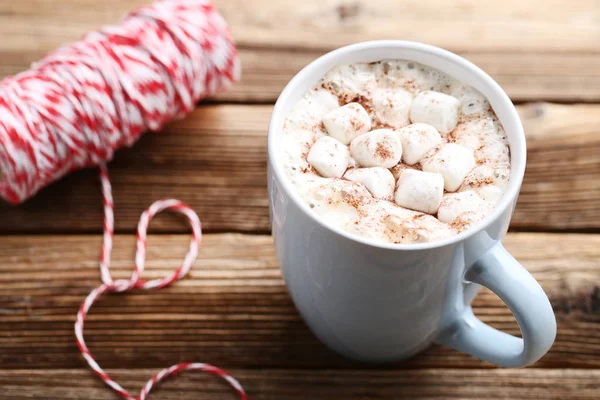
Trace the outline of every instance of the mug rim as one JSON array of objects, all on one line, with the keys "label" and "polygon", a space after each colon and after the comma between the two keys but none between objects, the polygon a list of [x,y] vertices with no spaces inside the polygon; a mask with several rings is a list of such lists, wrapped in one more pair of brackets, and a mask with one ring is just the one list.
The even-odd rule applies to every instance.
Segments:
[{"label": "mug rim", "polygon": [[[348,239],[368,246],[393,250],[424,250],[443,247],[460,242],[472,236],[485,229],[502,215],[518,196],[525,171],[526,159],[526,144],[524,130],[519,116],[514,105],[508,96],[498,83],[479,67],[462,57],[456,54],[438,47],[418,42],[397,40],[378,40],[361,42],[341,47],[325,54],[308,64],[291,79],[278,97],[273,109],[268,129],[268,145],[267,154],[272,172],[277,178],[286,194],[304,213],[307,217],[328,230]],[[494,207],[493,211],[473,227],[450,238],[430,242],[411,244],[399,244],[375,240],[348,232],[338,227],[329,225],[323,221],[302,201],[284,172],[281,164],[274,153],[276,146],[275,139],[277,128],[274,116],[280,114],[283,106],[289,96],[311,73],[347,53],[356,53],[376,48],[401,48],[435,55],[468,70],[484,82],[486,86],[498,96],[498,102],[503,103],[509,114],[508,119],[513,119],[517,124],[516,141],[510,143],[511,163],[511,177],[505,192],[500,203]],[[513,162],[513,157],[523,161],[519,163]]]}]

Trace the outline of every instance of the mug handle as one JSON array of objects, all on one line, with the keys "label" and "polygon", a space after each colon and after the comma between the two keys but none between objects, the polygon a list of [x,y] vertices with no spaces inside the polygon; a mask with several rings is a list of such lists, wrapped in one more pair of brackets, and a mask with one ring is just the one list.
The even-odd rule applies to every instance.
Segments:
[{"label": "mug handle", "polygon": [[496,294],[508,307],[516,318],[522,334],[521,338],[502,332],[484,323],[475,316],[470,305],[437,337],[437,342],[502,367],[524,367],[537,361],[549,350],[556,337],[556,320],[550,303],[545,293],[538,283],[522,265],[498,242],[473,265],[464,275],[464,280],[484,286]]}]

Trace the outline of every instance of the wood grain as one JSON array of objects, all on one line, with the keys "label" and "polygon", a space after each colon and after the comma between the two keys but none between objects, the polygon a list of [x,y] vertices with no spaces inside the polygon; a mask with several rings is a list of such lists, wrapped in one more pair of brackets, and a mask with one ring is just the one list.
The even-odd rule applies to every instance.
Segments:
[{"label": "wood grain", "polygon": [[[478,64],[501,84],[515,102],[522,103],[519,107],[528,138],[528,169],[511,228],[520,230],[600,232],[600,104],[565,105],[534,102],[600,103],[600,5],[597,0],[566,1],[510,0],[499,2],[427,0],[304,0],[213,0],[227,20],[238,43],[243,66],[243,80],[233,88],[208,100],[220,103],[265,103],[261,105],[226,104],[202,106],[184,121],[173,123],[163,133],[146,135],[134,148],[120,151],[110,166],[116,204],[116,223],[118,232],[134,232],[140,212],[157,198],[178,197],[199,211],[205,232],[269,232],[266,186],[266,131],[272,103],[286,83],[301,68],[325,52],[353,42],[378,39],[417,40],[447,48]],[[86,329],[86,339],[97,360],[134,394],[158,369],[180,361],[205,361],[224,367],[240,380],[253,400],[398,399],[599,399],[600,391],[600,234],[510,233],[505,244],[541,284],[551,300],[558,322],[558,337],[551,351],[531,369],[502,370],[450,349],[434,346],[409,361],[374,367],[344,359],[326,348],[312,335],[296,311],[285,289],[269,235],[207,234],[197,262],[188,278],[160,292],[104,296],[92,310]],[[0,399],[113,399],[117,398],[86,367],[73,341],[74,316],[83,298],[99,283],[98,261],[102,215],[97,170],[75,172],[17,208],[0,203]],[[31,0],[0,2],[0,78],[22,71],[49,51],[103,25],[116,23],[124,13],[149,0]],[[190,372],[163,384],[151,399],[237,399],[229,387],[218,378]],[[149,236],[147,278],[163,276],[179,265],[188,245],[187,235],[154,234]],[[512,315],[496,296],[484,290],[473,303],[476,314],[487,323],[512,334],[520,333]],[[134,251],[134,234],[116,236],[113,263],[114,277],[126,278],[132,269]],[[151,231],[179,233],[188,230],[182,221],[171,216],[159,216]]]},{"label": "wood grain", "polygon": [[[88,345],[100,364],[110,368],[158,368],[182,360],[198,360],[232,368],[362,369],[365,365],[342,358],[330,351],[311,334],[295,310],[281,278],[270,237],[260,235],[217,234],[206,235],[198,260],[189,277],[170,288],[157,292],[105,296],[93,307],[85,330]],[[41,368],[81,368],[83,363],[73,340],[73,324],[76,312],[85,295],[100,282],[97,262],[101,239],[99,235],[43,236],[4,236],[0,242],[0,365],[3,369]],[[506,246],[538,280],[547,293],[556,312],[559,327],[557,340],[549,354],[536,364],[536,368],[600,368],[600,235],[513,233],[507,237]],[[150,235],[146,277],[151,278],[165,275],[179,264],[189,243],[187,235]],[[389,365],[385,368],[489,368],[490,365],[450,349],[435,346],[407,362]],[[480,293],[474,304],[475,313],[487,323],[513,334],[520,333],[509,310],[488,291]],[[112,266],[114,278],[126,278],[131,271],[135,235],[118,235],[116,239]]]},{"label": "wood grain", "polygon": [[[514,102],[539,101],[578,102],[600,102],[600,53],[573,53],[569,51],[551,51],[545,52],[505,50],[461,50],[449,44],[446,48],[459,54],[477,65],[493,77],[509,95]],[[230,89],[215,96],[212,100],[221,101],[250,102],[270,102],[275,101],[284,87],[294,75],[310,62],[334,48],[325,41],[320,49],[279,47],[279,45],[265,47],[240,45],[240,53],[243,69],[241,81]],[[345,44],[363,40],[359,36]],[[401,36],[396,35],[388,37],[396,38]]]},{"label": "wood grain", "polygon": [[[429,400],[438,399],[465,399],[524,400],[528,399],[567,400],[597,399],[600,394],[598,383],[600,379],[600,369],[581,370],[565,369],[530,369],[502,370],[429,369],[384,371],[372,369],[352,370],[290,370],[269,369],[259,370],[235,369],[231,371],[242,382],[252,400],[305,400],[358,399],[362,400],[391,399]],[[87,370],[63,369],[47,371],[25,370],[6,371],[0,375],[0,399],[20,400],[25,399],[63,400],[74,399],[115,400],[115,395]],[[217,378],[200,374],[184,373],[175,380],[163,383],[151,396],[152,400],[169,399],[194,400],[238,399],[228,386]],[[136,392],[157,371],[152,369],[129,370],[108,370],[126,387]],[[27,392],[22,391],[27,386]]]},{"label": "wood grain", "polygon": [[[481,2],[476,0],[453,2],[438,0],[400,2],[391,0],[373,2],[366,0],[343,1],[339,0],[320,1],[216,0],[215,4],[226,18],[239,45],[244,68],[244,79],[235,88],[215,98],[228,101],[273,101],[292,75],[313,59],[334,48],[357,41],[380,39],[416,40],[444,47],[465,56],[491,74],[507,91],[515,101],[545,100],[550,101],[600,101],[600,8],[595,0],[578,1],[576,5],[561,1],[528,1]],[[64,0],[49,2],[42,0],[0,3],[0,76],[6,76],[22,70],[54,48],[77,39],[86,31],[117,22],[127,11],[146,3],[146,0],[103,1],[85,0]]]},{"label": "wood grain", "polygon": [[[333,45],[341,45],[356,37],[366,40],[384,37],[399,37],[409,40],[418,38],[422,41],[442,45],[459,47],[464,50],[512,49],[516,47],[524,50],[543,49],[562,49],[574,51],[592,51],[600,48],[596,35],[600,34],[597,18],[600,13],[595,0],[580,0],[576,7],[559,0],[546,1],[538,0],[523,2],[516,0],[482,3],[475,0],[452,2],[438,0],[397,2],[392,0],[382,0],[375,3],[364,0],[347,1],[329,0],[307,0],[301,3],[291,0],[272,1],[268,0],[213,0],[228,22],[241,44],[269,44],[276,43],[295,46],[321,47],[325,39]],[[38,48],[50,42],[57,44],[75,38],[87,29],[117,21],[129,10],[149,2],[142,0],[109,0],[102,2],[87,0],[61,0],[50,3],[44,0],[30,0],[22,2],[3,2],[0,12],[3,28],[11,35],[22,37],[22,43],[9,42],[5,46]]]},{"label": "wood grain", "polygon": [[[214,105],[201,107],[184,120],[171,124],[161,134],[146,134],[134,148],[118,152],[115,160],[110,166],[116,204],[116,226],[118,231],[134,231],[141,211],[160,198],[174,197],[188,203],[199,213],[205,230],[215,232],[232,231],[269,232],[268,205],[266,189],[266,134],[271,105]],[[511,228],[525,230],[599,230],[600,224],[600,105],[564,105],[535,103],[518,106],[528,137],[528,168]],[[76,172],[46,189],[20,207],[0,204],[0,232],[21,233],[54,232],[99,232],[102,225],[100,192],[96,169]],[[160,216],[151,228],[156,232],[182,232],[188,229],[180,220]]]}]

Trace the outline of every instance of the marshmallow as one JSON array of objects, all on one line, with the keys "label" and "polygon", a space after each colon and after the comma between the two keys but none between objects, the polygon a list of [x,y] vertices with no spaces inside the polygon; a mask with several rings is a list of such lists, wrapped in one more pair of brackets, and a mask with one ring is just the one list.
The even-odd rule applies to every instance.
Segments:
[{"label": "marshmallow", "polygon": [[465,213],[474,213],[482,207],[483,207],[483,201],[474,191],[465,191],[463,192],[446,194],[442,200],[438,210],[438,219],[443,222],[450,223]]},{"label": "marshmallow", "polygon": [[401,142],[397,135],[392,130],[386,129],[378,129],[361,135],[352,140],[350,147],[350,153],[359,166],[366,167],[375,167],[390,168],[396,165],[400,161],[402,154],[402,147]]},{"label": "marshmallow", "polygon": [[452,143],[444,145],[437,153],[421,161],[423,171],[440,173],[444,178],[444,187],[446,191],[453,192],[459,188],[465,178],[475,166],[475,159],[471,150],[463,146]]},{"label": "marshmallow", "polygon": [[410,113],[410,118],[413,123],[421,122],[433,125],[440,133],[444,134],[453,130],[456,126],[458,122],[458,114],[460,103],[458,99],[440,92],[430,91],[425,91],[418,94],[415,98],[411,106]]},{"label": "marshmallow", "polygon": [[336,139],[347,146],[353,139],[359,135],[369,131],[371,128],[371,122],[370,117],[365,109],[358,103],[349,103],[328,113],[323,116],[322,121],[329,135]]},{"label": "marshmallow", "polygon": [[479,195],[488,205],[493,207],[499,203],[503,195],[507,185],[508,174],[506,170],[506,167],[500,166],[491,167],[486,165],[480,165],[475,167],[465,179],[459,190],[460,191],[473,191]]},{"label": "marshmallow", "polygon": [[409,165],[413,165],[420,161],[429,151],[442,144],[442,139],[440,134],[433,126],[422,123],[416,123],[405,127],[397,131],[402,143],[403,153],[402,158],[404,162]]},{"label": "marshmallow", "polygon": [[395,196],[395,202],[400,206],[414,210],[434,215],[437,211],[443,196],[444,191],[444,179],[440,174],[407,169],[400,175]]},{"label": "marshmallow", "polygon": [[372,104],[377,117],[382,124],[391,126],[397,129],[405,126],[410,123],[409,114],[410,109],[413,99],[413,95],[409,92],[403,89],[392,89],[388,88],[375,91],[372,95]]},{"label": "marshmallow", "polygon": [[507,184],[508,174],[505,166],[494,166],[493,168],[487,165],[479,165],[473,169],[465,179],[459,190],[460,192],[471,190],[478,194],[489,206],[494,206],[500,202]]},{"label": "marshmallow", "polygon": [[485,165],[478,165],[471,171],[463,181],[460,191],[469,190],[475,190],[478,188],[488,185],[494,185],[504,191],[507,185],[509,176],[509,165],[497,165],[493,166]]},{"label": "marshmallow", "polygon": [[500,187],[493,185],[487,185],[479,188],[474,191],[487,203],[493,207],[499,203],[503,195],[503,191]]},{"label": "marshmallow", "polygon": [[384,168],[376,167],[370,168],[356,168],[350,169],[344,174],[344,178],[354,182],[362,183],[375,198],[390,200],[394,194],[395,181],[394,177],[390,171]]},{"label": "marshmallow", "polygon": [[317,140],[312,146],[307,157],[307,162],[315,168],[315,169],[321,176],[330,178],[337,177],[342,177],[348,166],[349,160],[349,152],[347,147],[332,137],[324,136]]}]

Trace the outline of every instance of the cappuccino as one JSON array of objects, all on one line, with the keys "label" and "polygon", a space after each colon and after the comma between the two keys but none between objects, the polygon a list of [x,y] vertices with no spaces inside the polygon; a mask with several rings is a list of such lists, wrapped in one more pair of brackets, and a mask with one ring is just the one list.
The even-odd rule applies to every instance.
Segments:
[{"label": "cappuccino", "polygon": [[388,60],[380,62],[339,65],[327,73],[295,106],[285,120],[282,131],[280,161],[298,195],[323,222],[359,236],[392,243],[415,243],[436,241],[456,235],[476,224],[492,211],[503,195],[510,175],[510,152],[504,130],[486,98],[474,89],[437,70],[412,61]]}]

